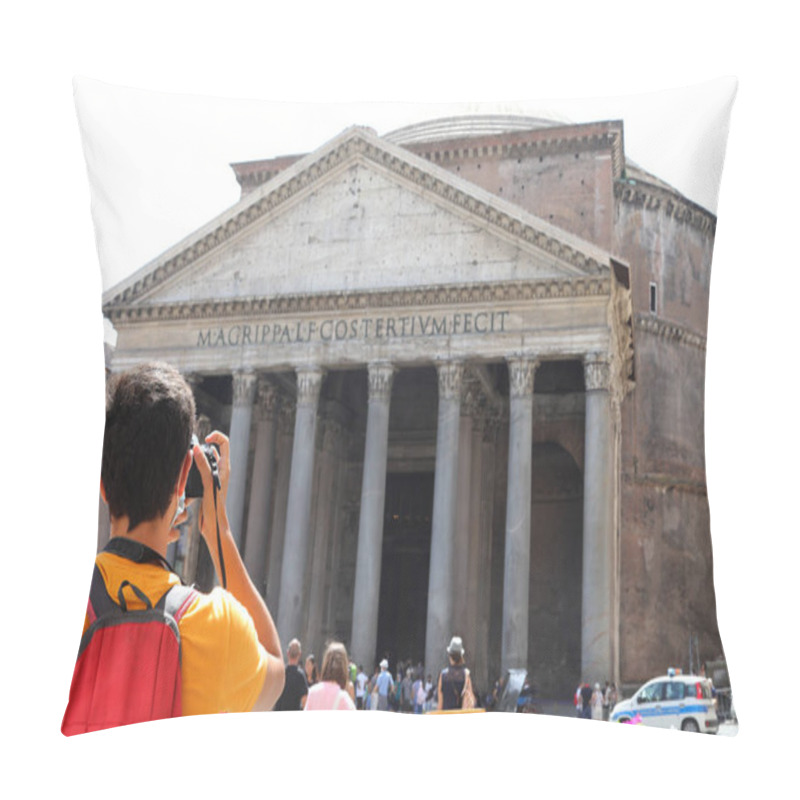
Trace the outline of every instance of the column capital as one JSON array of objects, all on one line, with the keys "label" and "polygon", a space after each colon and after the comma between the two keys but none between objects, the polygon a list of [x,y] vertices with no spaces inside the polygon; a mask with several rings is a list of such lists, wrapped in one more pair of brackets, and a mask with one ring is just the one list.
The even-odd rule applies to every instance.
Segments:
[{"label": "column capital", "polygon": [[252,371],[239,370],[234,372],[232,376],[233,380],[233,406],[245,406],[252,405],[254,401],[257,388],[257,375]]},{"label": "column capital", "polygon": [[393,379],[396,369],[390,362],[373,362],[368,365],[368,396],[370,402],[374,401],[387,402],[390,400]]},{"label": "column capital", "polygon": [[439,387],[439,395],[440,399],[460,399],[460,395],[464,366],[462,361],[443,361],[437,364],[437,368]]},{"label": "column capital", "polygon": [[261,377],[258,381],[258,385],[257,394],[259,419],[263,421],[269,421],[275,418],[279,404],[279,396],[276,387],[267,379]]},{"label": "column capital", "polygon": [[600,353],[589,353],[584,356],[584,369],[585,391],[605,390],[609,390],[612,384],[611,361],[608,355]]},{"label": "column capital", "polygon": [[280,432],[284,434],[290,435],[294,432],[295,418],[295,409],[294,404],[286,401],[286,398],[282,398],[278,408],[278,423]]},{"label": "column capital", "polygon": [[480,383],[470,370],[465,368],[460,388],[461,404],[460,408],[462,416],[476,416],[480,409],[483,400]]},{"label": "column capital", "polygon": [[322,368],[315,366],[296,367],[297,383],[297,405],[313,406],[317,404],[319,397],[324,371]]},{"label": "column capital", "polygon": [[534,389],[534,381],[536,370],[539,364],[539,360],[533,356],[517,355],[512,355],[507,358],[509,373],[509,394],[511,398],[532,396]]}]

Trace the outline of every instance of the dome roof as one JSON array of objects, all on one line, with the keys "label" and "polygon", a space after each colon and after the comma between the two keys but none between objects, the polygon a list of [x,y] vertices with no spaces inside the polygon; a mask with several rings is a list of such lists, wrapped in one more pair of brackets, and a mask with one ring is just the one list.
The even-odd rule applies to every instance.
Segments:
[{"label": "dome roof", "polygon": [[404,145],[448,139],[480,136],[517,131],[560,127],[571,123],[565,120],[560,121],[527,116],[491,114],[487,115],[468,115],[435,119],[412,124],[387,133],[382,138],[395,144]]}]

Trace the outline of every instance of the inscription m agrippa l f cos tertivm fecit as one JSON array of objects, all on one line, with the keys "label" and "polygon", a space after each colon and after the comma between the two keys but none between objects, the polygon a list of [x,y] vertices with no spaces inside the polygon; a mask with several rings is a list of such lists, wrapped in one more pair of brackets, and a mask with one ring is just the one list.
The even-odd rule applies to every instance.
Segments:
[{"label": "inscription m agrippa l f cos tertivm fecit", "polygon": [[226,326],[207,327],[198,331],[196,347],[203,348],[274,345],[320,342],[339,342],[347,340],[365,340],[414,338],[501,333],[505,332],[509,310],[496,311],[456,312],[441,314],[412,314],[400,316],[376,316],[353,318],[328,318],[320,320],[300,320],[242,323]]}]

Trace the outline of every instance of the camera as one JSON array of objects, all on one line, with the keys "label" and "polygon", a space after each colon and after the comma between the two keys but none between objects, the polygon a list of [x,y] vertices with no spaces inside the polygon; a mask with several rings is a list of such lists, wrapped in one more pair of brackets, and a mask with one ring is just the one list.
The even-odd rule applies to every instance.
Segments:
[{"label": "camera", "polygon": [[[199,444],[200,448],[204,454],[211,469],[212,477],[215,485],[219,490],[220,484],[218,462],[218,454],[216,446],[208,443],[199,443],[197,436],[192,436],[192,448],[195,444]],[[202,479],[196,464],[193,460],[192,462],[186,485],[185,492],[186,498],[198,498],[202,497],[204,493]]]}]

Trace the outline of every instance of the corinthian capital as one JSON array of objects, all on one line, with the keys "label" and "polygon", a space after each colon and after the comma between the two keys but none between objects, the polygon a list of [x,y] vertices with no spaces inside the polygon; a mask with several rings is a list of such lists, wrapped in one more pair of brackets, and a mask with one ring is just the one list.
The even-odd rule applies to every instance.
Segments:
[{"label": "corinthian capital", "polygon": [[258,403],[259,417],[261,420],[268,421],[274,419],[278,408],[279,399],[277,391],[274,385],[265,379],[260,379],[258,385]]},{"label": "corinthian capital", "polygon": [[459,361],[447,361],[439,364],[437,368],[439,385],[439,395],[440,399],[459,399],[460,395],[463,372],[463,363]]},{"label": "corinthian capital", "polygon": [[533,395],[535,373],[539,363],[538,360],[532,357],[515,357],[508,358],[509,378],[509,392],[511,397],[527,397]]},{"label": "corinthian capital", "polygon": [[254,401],[257,385],[257,377],[253,371],[238,371],[233,373],[233,406],[243,406],[252,405]]},{"label": "corinthian capital", "polygon": [[377,362],[368,364],[368,373],[369,401],[389,402],[390,398],[395,368],[392,364],[385,362]]},{"label": "corinthian capital", "polygon": [[584,358],[584,367],[585,391],[602,390],[608,390],[611,386],[611,366],[609,357],[604,354],[593,353],[587,354]]},{"label": "corinthian capital", "polygon": [[461,403],[460,407],[461,415],[473,417],[478,413],[481,403],[481,399],[480,384],[468,368],[465,371],[461,383]]},{"label": "corinthian capital", "polygon": [[324,372],[321,368],[314,366],[297,368],[297,405],[316,406],[318,401]]}]

